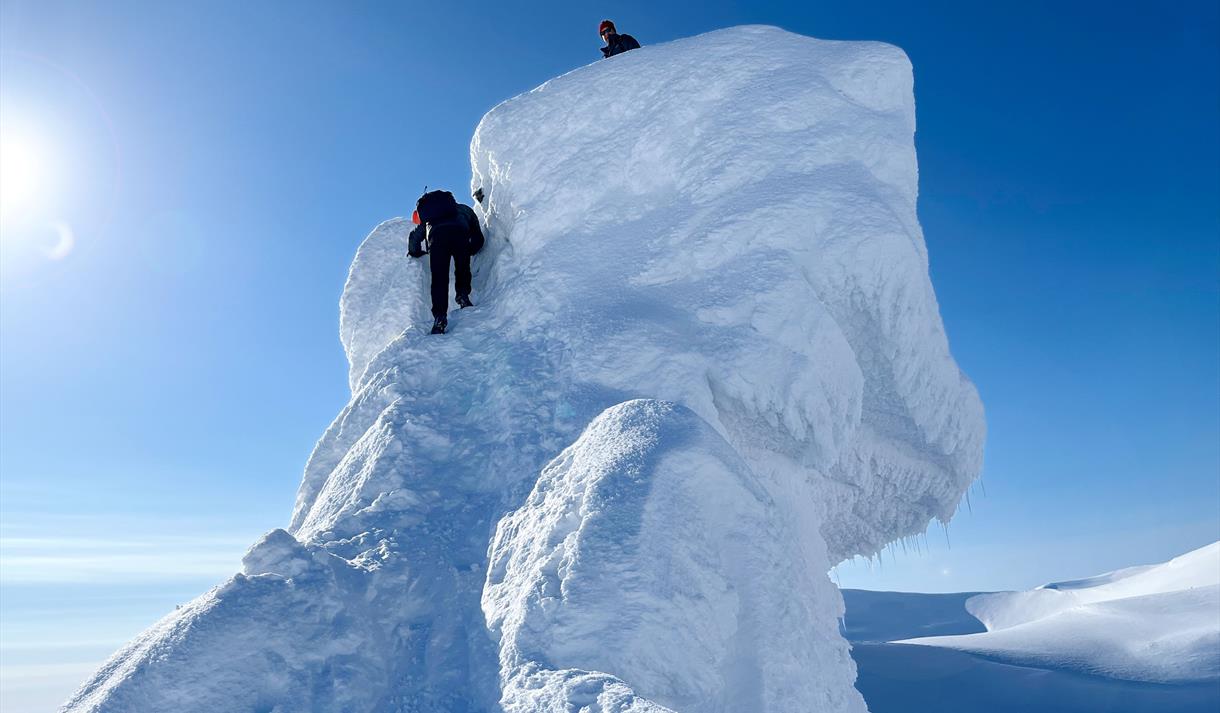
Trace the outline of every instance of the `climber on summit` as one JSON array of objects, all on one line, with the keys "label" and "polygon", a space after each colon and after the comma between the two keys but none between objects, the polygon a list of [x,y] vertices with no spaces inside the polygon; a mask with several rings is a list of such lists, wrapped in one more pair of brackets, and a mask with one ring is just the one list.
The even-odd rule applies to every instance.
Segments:
[{"label": "climber on summit", "polygon": [[602,21],[599,26],[599,33],[602,39],[606,42],[606,46],[600,49],[606,58],[640,47],[638,41],[630,35],[617,33],[614,23],[608,19]]},{"label": "climber on summit", "polygon": [[444,334],[447,326],[449,270],[451,259],[454,265],[455,299],[460,308],[473,306],[470,299],[471,283],[470,257],[483,247],[484,238],[477,216],[471,207],[457,202],[449,191],[431,191],[423,194],[418,201],[412,219],[416,226],[410,233],[408,241],[408,255],[414,259],[430,254],[432,313],[435,319],[431,334]]}]

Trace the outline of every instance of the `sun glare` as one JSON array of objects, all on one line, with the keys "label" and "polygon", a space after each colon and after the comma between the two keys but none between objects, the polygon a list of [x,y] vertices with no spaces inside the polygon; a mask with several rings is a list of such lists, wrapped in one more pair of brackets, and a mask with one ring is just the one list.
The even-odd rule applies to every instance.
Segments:
[{"label": "sun glare", "polygon": [[13,213],[22,212],[37,200],[45,189],[47,174],[46,156],[39,143],[30,136],[4,131],[0,136],[0,210],[7,216]]}]

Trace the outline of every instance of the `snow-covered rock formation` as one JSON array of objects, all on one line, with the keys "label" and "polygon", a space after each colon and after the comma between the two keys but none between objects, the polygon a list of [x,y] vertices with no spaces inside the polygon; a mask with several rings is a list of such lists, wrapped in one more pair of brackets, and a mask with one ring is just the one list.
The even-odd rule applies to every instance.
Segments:
[{"label": "snow-covered rock formation", "polygon": [[767,27],[741,27],[635,51],[579,69],[498,106],[483,118],[472,143],[473,185],[484,188],[488,245],[475,260],[475,308],[451,313],[449,335],[429,337],[425,266],[404,256],[408,222],[394,219],[379,226],[358,249],[341,303],[340,333],[351,364],[352,400],[322,437],[307,465],[290,524],[251,548],[241,574],[168,617],[112,659],[68,704],[67,711],[197,710],[304,711],[863,711],[848,650],[835,625],[843,602],[825,574],[832,564],[949,518],[980,466],[984,427],[977,393],[948,354],[915,210],[917,188],[911,67],[901,50],[883,44],[818,41]]},{"label": "snow-covered rock formation", "polygon": [[966,609],[987,627],[987,633],[917,638],[898,642],[958,649],[980,654],[1006,662],[1055,669],[1075,670],[1121,679],[1161,683],[1220,680],[1220,541],[1160,564],[1132,567],[1085,579],[1049,584],[1029,591],[988,593],[967,599]]}]

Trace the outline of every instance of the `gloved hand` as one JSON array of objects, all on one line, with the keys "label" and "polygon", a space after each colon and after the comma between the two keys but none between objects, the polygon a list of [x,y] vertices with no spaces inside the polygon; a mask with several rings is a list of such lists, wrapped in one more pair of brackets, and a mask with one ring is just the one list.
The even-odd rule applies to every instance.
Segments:
[{"label": "gloved hand", "polygon": [[408,255],[413,258],[418,258],[422,257],[428,253],[425,251],[408,251]]}]

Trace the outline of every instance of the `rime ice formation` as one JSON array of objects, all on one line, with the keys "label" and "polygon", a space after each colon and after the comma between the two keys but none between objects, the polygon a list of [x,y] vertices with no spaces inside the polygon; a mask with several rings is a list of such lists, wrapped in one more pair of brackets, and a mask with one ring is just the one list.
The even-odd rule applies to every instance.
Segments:
[{"label": "rime ice formation", "polygon": [[[777,505],[739,454],[705,421],[686,408],[665,402],[635,399],[606,410],[542,474],[525,505],[502,520],[493,543],[483,605],[491,629],[500,640],[505,707],[511,710],[566,710],[573,701],[572,682],[579,682],[589,702],[596,697],[603,710],[631,710],[617,695],[628,688],[679,711],[778,711],[859,709],[855,691],[842,685],[841,675],[851,658],[837,631],[837,617],[825,617],[821,603],[839,601],[839,594],[824,574],[824,552],[806,552],[790,523],[776,516]],[[546,670],[538,661],[553,662],[568,668]],[[617,679],[590,673],[613,671]],[[664,710],[640,703],[641,710]]]},{"label": "rime ice formation", "polygon": [[404,257],[408,222],[393,219],[376,228],[358,250],[341,302],[340,334],[351,364],[352,400],[323,435],[307,465],[290,523],[250,549],[241,573],[160,623],[113,658],[69,703],[66,710],[447,711],[864,711],[847,646],[835,627],[843,602],[825,574],[832,564],[949,518],[980,466],[984,427],[977,393],[950,356],[929,277],[926,251],[915,213],[917,176],[911,67],[901,50],[883,44],[817,41],[768,27],[742,27],[650,47],[583,67],[498,106],[484,117],[472,141],[473,185],[484,188],[488,245],[475,260],[474,309],[450,312],[450,334],[429,337],[425,266]]},{"label": "rime ice formation", "polygon": [[1220,680],[1220,541],[1157,565],[1133,567],[1080,580],[1050,584],[1028,591],[977,595],[966,601],[966,608],[988,628],[987,633],[919,638],[900,642],[973,651],[1006,662],[1058,669],[1071,669],[1115,678],[1164,684]]}]

